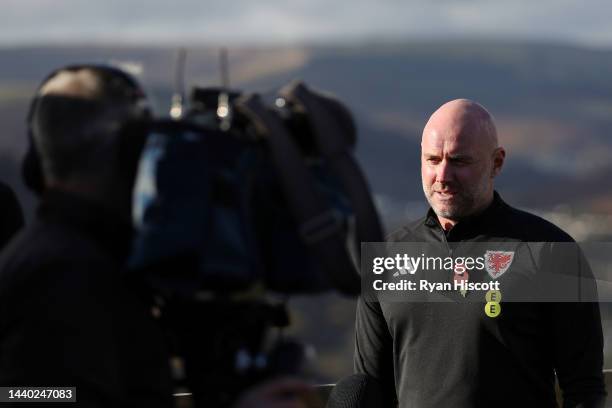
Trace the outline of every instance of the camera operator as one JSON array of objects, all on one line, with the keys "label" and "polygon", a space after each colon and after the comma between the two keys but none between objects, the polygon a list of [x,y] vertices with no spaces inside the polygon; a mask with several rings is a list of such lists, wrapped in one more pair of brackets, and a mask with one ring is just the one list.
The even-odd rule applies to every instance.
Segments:
[{"label": "camera operator", "polygon": [[130,247],[130,193],[134,170],[130,164],[130,153],[136,151],[140,142],[136,134],[128,134],[123,126],[128,121],[141,119],[148,114],[143,93],[135,81],[120,70],[101,66],[72,66],[55,71],[41,85],[32,104],[29,123],[33,145],[29,154],[37,156],[43,174],[26,174],[26,179],[42,178],[44,189],[34,222],[20,233],[7,248],[0,263],[0,385],[5,386],[49,386],[76,387],[76,398],[80,406],[105,407],[126,405],[155,407],[172,406],[172,392],[167,357],[161,335],[148,308],[122,280],[121,268]]},{"label": "camera operator", "polygon": [[[145,135],[142,125],[150,115],[140,86],[124,72],[109,66],[67,66],[54,72],[42,83],[33,101],[28,119],[31,145],[24,166],[25,182],[42,196],[35,220],[12,242],[0,260],[0,386],[48,386],[76,387],[77,406],[98,407],[131,406],[172,407],[172,385],[163,335],[152,315],[146,297],[126,281],[123,272],[133,234],[130,223],[132,186],[138,158]],[[298,380],[280,379],[259,386],[245,393],[239,400],[237,408],[286,408],[303,406],[296,396],[308,392],[309,386]]]}]

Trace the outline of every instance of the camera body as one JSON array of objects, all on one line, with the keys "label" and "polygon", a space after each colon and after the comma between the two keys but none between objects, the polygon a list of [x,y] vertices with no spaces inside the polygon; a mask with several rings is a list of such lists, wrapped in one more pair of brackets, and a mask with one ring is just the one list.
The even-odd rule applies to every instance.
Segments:
[{"label": "camera body", "polygon": [[367,186],[351,153],[356,139],[354,125],[348,109],[331,97],[314,92],[298,82],[281,89],[267,104],[260,96],[218,89],[195,89],[192,94],[191,107],[181,118],[153,120],[148,127],[148,135],[140,158],[133,195],[133,217],[136,235],[128,270],[131,278],[144,283],[155,299],[174,354],[182,358],[185,368],[184,383],[193,393],[197,406],[228,406],[240,391],[267,378],[285,374],[297,374],[307,358],[306,348],[299,343],[272,334],[290,323],[284,302],[270,301],[271,296],[317,293],[332,290],[354,296],[360,289],[358,262],[361,241],[381,241],[382,232]]},{"label": "camera body", "polygon": [[[248,290],[258,284],[268,290],[286,294],[311,293],[335,290],[355,295],[360,286],[356,262],[351,256],[359,253],[360,238],[355,231],[355,210],[345,187],[319,149],[306,113],[287,102],[264,105],[265,109],[287,129],[284,141],[298,156],[292,165],[299,165],[307,177],[309,186],[292,179],[293,168],[283,168],[271,152],[271,130],[258,131],[251,118],[241,112],[236,103],[241,97],[239,93],[224,93],[217,89],[196,89],[193,93],[191,110],[180,120],[156,120],[152,122],[141,157],[135,184],[133,212],[137,235],[130,263],[131,270],[144,272],[148,282],[159,291],[183,297],[194,297],[200,291],[227,293]],[[305,226],[297,217],[287,190],[287,186],[300,196],[317,194],[324,209]],[[343,270],[331,269],[312,249],[313,243],[334,240],[341,251],[334,256]],[[231,126],[223,130],[224,119],[218,116],[219,105],[214,102],[227,97],[232,115]],[[355,138],[351,116],[344,116],[346,135],[336,135],[348,140],[346,154],[350,154]],[[348,275],[348,284],[339,287],[333,277],[339,274]]]}]

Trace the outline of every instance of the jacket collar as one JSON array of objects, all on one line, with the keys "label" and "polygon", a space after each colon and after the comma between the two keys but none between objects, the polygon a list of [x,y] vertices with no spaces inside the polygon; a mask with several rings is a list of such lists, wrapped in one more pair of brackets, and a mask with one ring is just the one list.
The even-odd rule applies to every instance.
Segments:
[{"label": "jacket collar", "polygon": [[37,210],[37,216],[41,221],[58,223],[74,229],[91,238],[119,259],[124,260],[129,254],[133,232],[131,226],[116,212],[95,201],[73,193],[69,193],[56,190],[48,190],[43,196]]},{"label": "jacket collar", "polygon": [[[494,190],[494,195],[493,200],[487,208],[479,213],[465,218],[460,221],[450,230],[446,233],[450,236],[451,232],[455,235],[461,231],[468,231],[475,232],[483,227],[491,224],[503,209],[509,207],[502,199],[498,192]],[[424,223],[427,227],[436,228],[443,230],[437,216],[431,207],[430,207],[425,218]]]}]

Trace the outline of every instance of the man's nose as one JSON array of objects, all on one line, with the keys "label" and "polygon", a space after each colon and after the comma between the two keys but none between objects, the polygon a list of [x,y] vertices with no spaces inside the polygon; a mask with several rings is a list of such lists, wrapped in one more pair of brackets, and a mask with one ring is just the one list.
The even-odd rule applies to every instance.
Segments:
[{"label": "man's nose", "polygon": [[442,183],[446,183],[451,181],[453,177],[453,169],[451,164],[445,159],[440,162],[436,168],[437,171],[436,176],[437,182]]}]

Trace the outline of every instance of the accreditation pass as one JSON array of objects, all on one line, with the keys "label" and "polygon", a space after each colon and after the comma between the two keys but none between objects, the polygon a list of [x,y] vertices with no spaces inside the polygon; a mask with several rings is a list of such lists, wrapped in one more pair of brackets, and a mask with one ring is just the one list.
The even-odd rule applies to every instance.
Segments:
[{"label": "accreditation pass", "polygon": [[76,387],[0,387],[0,403],[9,402],[15,403],[18,402],[76,402]]}]

